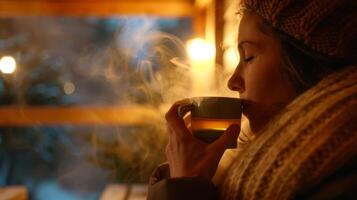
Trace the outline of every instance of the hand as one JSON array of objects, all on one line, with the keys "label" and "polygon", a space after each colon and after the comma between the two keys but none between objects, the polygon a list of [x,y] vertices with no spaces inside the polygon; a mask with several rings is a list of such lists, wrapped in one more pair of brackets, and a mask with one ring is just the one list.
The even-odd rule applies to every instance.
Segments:
[{"label": "hand", "polygon": [[[221,137],[214,142],[210,144],[205,143],[194,137],[186,126],[183,119],[177,114],[178,107],[190,103],[189,99],[184,99],[186,100],[179,101],[174,104],[165,115],[168,128],[169,140],[166,149],[166,156],[168,160],[170,168],[170,173],[171,177],[185,177],[202,176],[211,179],[214,175],[220,160],[225,150],[235,144],[240,131],[240,126],[236,124],[229,127]],[[188,112],[188,110],[183,112]]]}]

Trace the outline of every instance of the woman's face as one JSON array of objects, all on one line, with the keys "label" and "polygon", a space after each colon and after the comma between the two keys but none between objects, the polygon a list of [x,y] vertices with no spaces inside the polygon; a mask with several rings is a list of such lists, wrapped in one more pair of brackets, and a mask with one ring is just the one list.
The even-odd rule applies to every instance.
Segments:
[{"label": "woman's face", "polygon": [[240,56],[240,62],[228,83],[228,87],[232,90],[239,92],[240,98],[244,100],[244,115],[248,118],[250,127],[253,132],[259,131],[268,121],[272,116],[293,99],[297,95],[292,85],[281,70],[281,60],[282,62],[281,46],[278,38],[274,37],[270,28],[263,24],[262,18],[255,14],[249,12],[245,12],[240,22],[238,38],[238,49]]}]

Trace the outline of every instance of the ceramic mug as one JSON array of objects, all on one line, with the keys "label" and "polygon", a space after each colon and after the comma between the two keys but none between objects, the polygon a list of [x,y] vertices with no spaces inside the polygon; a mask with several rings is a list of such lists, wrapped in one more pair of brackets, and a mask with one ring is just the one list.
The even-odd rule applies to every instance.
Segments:
[{"label": "ceramic mug", "polygon": [[220,137],[228,127],[232,124],[240,124],[241,120],[242,110],[243,108],[241,99],[237,98],[225,97],[195,97],[190,99],[192,103],[183,105],[178,107],[178,115],[184,119],[183,113],[187,113],[187,110],[189,110],[190,120],[187,124],[193,135],[197,138],[207,143],[211,143]]}]

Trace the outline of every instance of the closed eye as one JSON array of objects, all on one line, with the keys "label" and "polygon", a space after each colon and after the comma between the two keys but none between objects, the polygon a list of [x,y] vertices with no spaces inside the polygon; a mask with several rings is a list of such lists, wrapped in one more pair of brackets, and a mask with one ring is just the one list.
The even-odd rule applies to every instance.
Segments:
[{"label": "closed eye", "polygon": [[252,61],[254,58],[254,56],[250,56],[250,57],[244,59],[243,61],[246,63]]}]

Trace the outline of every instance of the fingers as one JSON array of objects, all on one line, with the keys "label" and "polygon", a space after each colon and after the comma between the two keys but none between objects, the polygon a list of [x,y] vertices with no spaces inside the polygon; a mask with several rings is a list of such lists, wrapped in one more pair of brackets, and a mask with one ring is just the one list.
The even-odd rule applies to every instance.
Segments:
[{"label": "fingers", "polygon": [[165,116],[169,130],[170,128],[169,132],[173,133],[180,137],[190,137],[191,135],[187,127],[186,126],[184,121],[182,117],[180,117],[178,112],[179,108],[183,108],[185,109],[180,109],[181,114],[180,115],[183,116],[188,112],[189,112],[190,109],[183,107],[189,107],[190,104],[191,106],[191,100],[189,99],[185,99],[175,103],[169,110],[166,114]]},{"label": "fingers", "polygon": [[[169,109],[165,116],[167,123],[169,135],[169,140],[166,149],[166,156],[169,163],[171,177],[188,177],[198,175],[206,177],[210,179],[214,174],[217,168],[219,162],[226,148],[231,146],[236,143],[238,135],[240,131],[240,125],[231,125],[226,131],[218,140],[211,144],[208,144],[194,137],[187,128],[182,117],[190,110],[184,107],[191,105],[191,101],[188,99],[177,102]],[[178,107],[182,108],[178,114]],[[180,112],[181,118],[179,115]]]},{"label": "fingers", "polygon": [[208,147],[213,149],[213,151],[222,153],[223,154],[226,149],[229,148],[236,147],[237,143],[237,139],[240,132],[240,125],[238,124],[234,124],[230,126],[229,126],[226,131],[222,134],[223,135],[214,142]]},{"label": "fingers", "polygon": [[169,117],[178,117],[176,116],[183,118],[186,113],[190,111],[192,103],[192,100],[188,99],[184,99],[179,101],[178,101],[174,103],[166,114],[166,120],[168,116]]},{"label": "fingers", "polygon": [[179,105],[177,109],[177,113],[180,118],[184,118],[187,113],[192,109],[192,103],[188,102],[184,102],[183,104]]},{"label": "fingers", "polygon": [[172,162],[171,158],[172,159],[171,153],[172,155],[172,151],[171,148],[169,144],[167,144],[165,150],[165,154],[167,159],[169,163],[173,163]]}]

